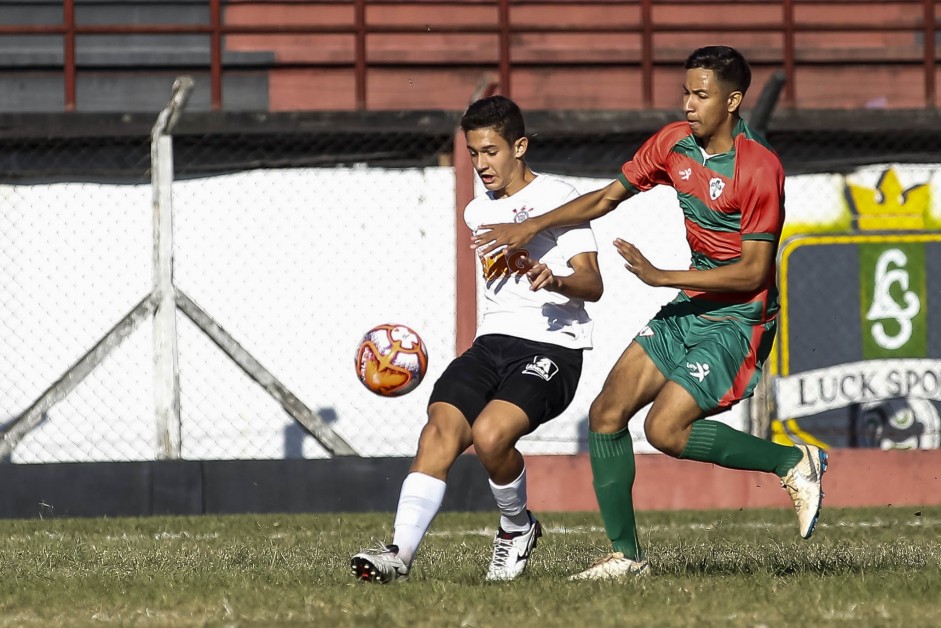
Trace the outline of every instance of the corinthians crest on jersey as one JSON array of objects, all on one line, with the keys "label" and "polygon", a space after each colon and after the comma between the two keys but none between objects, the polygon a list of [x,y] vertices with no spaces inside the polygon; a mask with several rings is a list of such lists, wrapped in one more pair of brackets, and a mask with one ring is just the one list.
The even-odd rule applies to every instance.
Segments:
[{"label": "corinthians crest on jersey", "polygon": [[[544,263],[556,277],[568,276],[574,271],[567,262],[580,253],[597,252],[597,245],[590,227],[585,224],[573,227],[551,228],[538,233],[522,249],[509,251],[501,249],[479,258],[481,274],[484,280],[484,310],[477,336],[488,334],[503,334],[571,348],[587,348],[591,346],[591,321],[581,299],[573,299],[548,290],[533,291],[525,273],[535,263]],[[495,198],[489,192],[476,197],[465,207],[464,220],[473,233],[483,233],[481,226],[486,224],[519,223],[547,212],[579,196],[573,186],[553,176],[539,174],[529,184],[511,196]]]}]

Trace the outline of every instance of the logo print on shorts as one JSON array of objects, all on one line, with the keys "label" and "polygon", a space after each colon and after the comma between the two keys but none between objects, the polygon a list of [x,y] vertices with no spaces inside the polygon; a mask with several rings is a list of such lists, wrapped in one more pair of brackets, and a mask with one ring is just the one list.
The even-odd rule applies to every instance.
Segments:
[{"label": "logo print on shorts", "polygon": [[687,363],[686,367],[690,370],[690,374],[695,377],[701,382],[710,374],[710,365],[706,363]]},{"label": "logo print on shorts", "polygon": [[554,375],[559,371],[559,367],[549,358],[541,356],[535,356],[532,361],[524,367],[522,373],[538,376],[546,381],[551,380]]},{"label": "logo print on shorts", "polygon": [[638,337],[651,337],[655,335],[653,330],[648,326],[643,327],[637,334]]},{"label": "logo print on shorts", "polygon": [[710,197],[712,200],[716,200],[722,193],[724,189],[725,185],[724,181],[717,177],[710,179],[709,187]]}]

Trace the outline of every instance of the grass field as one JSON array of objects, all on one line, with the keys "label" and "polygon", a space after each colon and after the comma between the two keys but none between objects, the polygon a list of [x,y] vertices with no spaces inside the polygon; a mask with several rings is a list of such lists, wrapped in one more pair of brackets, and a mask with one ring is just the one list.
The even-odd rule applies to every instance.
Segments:
[{"label": "grass field", "polygon": [[941,625],[941,508],[826,509],[813,540],[800,541],[793,512],[781,510],[639,513],[638,519],[652,569],[650,577],[621,582],[567,582],[564,577],[584,567],[609,547],[597,513],[541,513],[546,532],[523,579],[508,583],[484,583],[496,514],[441,513],[434,523],[408,581],[381,586],[356,582],[349,570],[349,556],[379,539],[388,539],[390,514],[259,515],[114,519],[57,519],[0,521],[0,625],[275,626],[621,626],[625,625],[766,626],[804,625],[917,626]]}]

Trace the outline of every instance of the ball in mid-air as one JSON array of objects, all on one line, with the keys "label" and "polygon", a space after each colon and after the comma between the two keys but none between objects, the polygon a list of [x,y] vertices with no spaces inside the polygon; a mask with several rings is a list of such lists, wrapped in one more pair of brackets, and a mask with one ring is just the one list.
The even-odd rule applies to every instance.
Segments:
[{"label": "ball in mid-air", "polygon": [[425,345],[419,334],[409,327],[401,324],[383,324],[370,329],[363,337],[356,350],[355,367],[357,376],[366,388],[377,395],[389,397],[400,396],[412,391],[420,384],[427,370],[428,359]]}]

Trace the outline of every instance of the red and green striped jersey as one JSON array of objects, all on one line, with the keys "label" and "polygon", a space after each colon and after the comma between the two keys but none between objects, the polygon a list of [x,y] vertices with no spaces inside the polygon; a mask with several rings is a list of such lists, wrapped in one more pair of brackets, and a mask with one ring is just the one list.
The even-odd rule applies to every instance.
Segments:
[{"label": "red and green striped jersey", "polygon": [[[742,240],[766,240],[778,244],[785,217],[784,202],[784,171],[779,159],[764,139],[755,133],[740,118],[733,130],[733,150],[715,155],[705,155],[693,136],[685,120],[667,125],[644,143],[631,160],[623,165],[619,179],[626,188],[634,193],[651,189],[657,185],[669,185],[675,189],[684,215],[687,239],[692,255],[691,269],[705,270],[733,263],[740,259]],[[775,317],[779,308],[776,273],[773,268],[766,284],[754,292],[702,292],[686,290],[686,295],[695,303],[702,305],[703,315],[719,317],[732,317],[755,322],[764,322]]]}]

